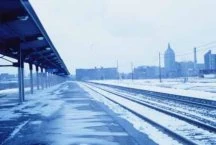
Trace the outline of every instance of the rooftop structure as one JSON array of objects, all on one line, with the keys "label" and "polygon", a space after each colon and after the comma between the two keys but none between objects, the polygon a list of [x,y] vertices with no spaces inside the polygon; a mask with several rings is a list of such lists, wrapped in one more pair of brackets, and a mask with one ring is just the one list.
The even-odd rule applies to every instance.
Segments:
[{"label": "rooftop structure", "polygon": [[[12,64],[7,66],[13,66],[18,68],[19,88],[19,98],[20,102],[24,102],[24,96],[25,92],[24,88],[24,63],[29,63],[31,86],[31,93],[33,93],[33,77],[32,73],[33,65],[37,66],[36,67],[37,77],[37,87],[39,90],[39,84],[40,82],[43,89],[44,85],[48,78],[48,74],[52,75],[63,76],[63,77],[69,75],[69,71],[68,70],[56,49],[45,30],[36,14],[28,0],[1,0],[0,5],[0,54],[2,55],[0,58],[9,57],[18,61],[16,62],[11,62]],[[40,80],[44,81],[39,81],[39,77],[38,73],[40,67],[42,76],[40,76]],[[1,65],[2,67],[7,65]]]}]

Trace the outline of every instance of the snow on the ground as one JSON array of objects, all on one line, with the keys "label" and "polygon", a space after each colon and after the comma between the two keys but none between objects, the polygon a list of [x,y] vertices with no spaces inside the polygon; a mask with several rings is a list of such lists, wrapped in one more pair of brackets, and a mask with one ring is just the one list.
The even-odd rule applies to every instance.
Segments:
[{"label": "snow on the ground", "polygon": [[27,121],[25,121],[16,127],[14,130],[6,140],[5,139],[1,145],[5,144],[6,142],[12,138],[25,126],[29,121],[28,119]]},{"label": "snow on the ground", "polygon": [[216,101],[216,79],[210,79],[194,78],[190,78],[188,82],[184,83],[183,79],[167,79],[162,81],[162,83],[161,83],[157,80],[152,79],[140,80],[109,80],[91,81],[94,82],[105,84],[115,85],[132,88],[147,90],[157,92],[172,94],[199,98]]},{"label": "snow on the ground", "polygon": [[[11,94],[14,93],[18,93],[19,89],[17,88],[12,88],[8,89],[0,90],[0,96],[3,95]],[[30,87],[25,87],[25,92],[26,92],[30,91]],[[38,88],[34,87],[34,91],[35,90]]]},{"label": "snow on the ground", "polygon": [[130,112],[124,109],[120,106],[119,105],[114,103],[102,96],[92,91],[81,83],[79,83],[80,87],[81,87],[86,91],[96,100],[103,103],[109,107],[112,111],[120,115],[120,117],[126,120],[132,124],[137,130],[147,135],[153,140],[157,143],[163,145],[161,144],[172,145],[178,145],[180,144],[178,141],[174,140],[170,137],[165,134],[156,128],[138,117]]},{"label": "snow on the ground", "polygon": [[[97,91],[106,96],[110,99],[115,101],[132,110],[160,124],[178,133],[199,144],[212,144],[210,143],[216,141],[216,135],[213,133],[209,133],[208,131],[204,131],[198,127],[194,126],[174,117],[172,117],[163,113],[157,111],[131,101],[126,99],[112,94],[97,88],[93,88]],[[196,134],[196,136],[193,135]],[[199,140],[196,139],[199,138]]]},{"label": "snow on the ground", "polygon": [[[150,105],[154,105],[163,108],[169,108],[168,110],[172,111],[172,113],[177,113],[182,112],[186,113],[190,116],[194,116],[192,118],[195,116],[199,117],[200,118],[206,118],[204,119],[213,122],[215,122],[215,118],[213,117],[208,116],[207,114],[211,114],[216,116],[216,110],[208,110],[199,108],[199,109],[191,107],[186,106],[188,105],[183,104],[173,103],[168,102],[170,101],[158,100],[154,98],[153,99],[148,98],[147,99],[145,95],[141,95],[141,94],[136,95],[125,92],[121,92],[121,94],[127,97],[129,97],[133,99],[138,101],[143,100]],[[117,91],[113,88],[108,87],[104,86],[100,86],[100,88],[103,88],[112,92],[120,93]]]},{"label": "snow on the ground", "polygon": [[29,122],[34,125],[38,125],[43,123],[42,122],[41,120],[38,120],[34,121]]},{"label": "snow on the ground", "polygon": [[[44,117],[52,115],[53,113],[59,109],[63,103],[63,101],[59,100],[58,97],[59,87],[63,85],[60,90],[68,86],[66,86],[62,84],[59,84],[54,86],[43,90],[37,91],[33,95],[29,94],[25,96],[25,101],[24,103],[20,105],[16,105],[16,106],[10,109],[6,108],[1,109],[0,112],[0,120],[7,120],[14,119],[20,117],[21,117],[22,113],[17,113],[20,112],[24,112],[28,114],[39,114]],[[8,90],[6,90],[6,92],[11,92]]]},{"label": "snow on the ground", "polygon": [[[118,145],[117,141],[111,139],[114,137],[127,137],[128,135],[127,133],[120,131],[112,131],[104,129],[102,128],[107,125],[110,119],[106,117],[104,118],[102,117],[107,115],[102,111],[97,111],[82,109],[78,109],[80,108],[89,106],[89,103],[83,102],[84,103],[79,103],[79,101],[74,101],[74,103],[69,104],[65,104],[65,105],[62,111],[62,118],[55,120],[59,123],[54,123],[54,127],[59,129],[55,130],[52,130],[53,134],[58,134],[60,131],[60,135],[57,136],[59,137],[54,139],[55,144],[77,144],[82,145],[80,144],[87,145],[93,144],[108,145]],[[110,139],[105,139],[107,138],[103,136],[109,136]],[[66,135],[71,135],[69,136],[65,136],[66,133]],[[101,128],[99,129],[96,128]],[[93,136],[98,136],[96,137]]]},{"label": "snow on the ground", "polygon": [[[10,88],[12,89],[8,89],[0,90],[0,94],[3,95],[7,94],[16,93],[18,92],[18,88]],[[30,90],[29,87],[28,90]]]}]

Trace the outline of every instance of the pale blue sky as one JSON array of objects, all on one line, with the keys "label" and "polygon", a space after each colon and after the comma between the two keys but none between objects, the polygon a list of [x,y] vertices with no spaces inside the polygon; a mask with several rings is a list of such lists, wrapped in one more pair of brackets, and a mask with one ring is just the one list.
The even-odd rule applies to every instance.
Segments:
[{"label": "pale blue sky", "polygon": [[[63,58],[70,71],[73,72],[75,68],[83,67],[85,68],[97,66],[103,66],[107,67],[116,65],[116,60],[119,61],[120,70],[125,71],[130,71],[130,62],[133,61],[135,65],[157,65],[157,59],[159,51],[163,52],[166,48],[169,41],[176,53],[183,53],[193,51],[193,47],[205,43],[216,40],[216,34],[214,30],[216,29],[216,22],[215,18],[216,10],[215,8],[216,4],[216,0],[128,0],[30,0],[59,52]],[[183,57],[177,57],[177,60],[183,60],[192,59],[193,54]],[[198,53],[201,62],[203,53]]]},{"label": "pale blue sky", "polygon": [[[30,0],[49,35],[54,44],[71,72],[74,73],[75,68],[85,68],[97,66],[102,66],[107,67],[116,66],[116,61],[119,61],[120,71],[130,71],[130,62],[133,61],[135,66],[142,65],[158,65],[157,59],[159,51],[164,52],[167,47],[167,43],[170,42],[172,47],[176,53],[180,54],[194,51],[193,47],[216,40],[216,21],[215,17],[216,11],[215,7],[216,5],[216,0]],[[177,57],[177,61],[193,59],[193,54],[182,57]],[[198,53],[199,62],[203,62],[203,51]],[[216,42],[212,47],[216,46]]]}]

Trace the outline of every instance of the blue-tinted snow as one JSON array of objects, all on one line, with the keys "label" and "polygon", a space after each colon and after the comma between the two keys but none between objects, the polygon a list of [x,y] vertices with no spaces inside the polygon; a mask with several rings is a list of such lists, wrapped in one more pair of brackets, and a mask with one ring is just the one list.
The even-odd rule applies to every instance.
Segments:
[{"label": "blue-tinted snow", "polygon": [[162,83],[158,82],[160,81],[155,79],[137,80],[110,80],[94,81],[92,82],[97,82],[105,84],[111,84],[125,87],[129,87],[134,88],[141,89],[158,92],[172,94],[181,95],[191,97],[199,98],[216,101],[216,93],[213,92],[213,90],[216,90],[216,86],[215,79],[202,79],[193,78],[189,79],[189,82],[185,83],[183,81],[183,79],[164,79]]}]

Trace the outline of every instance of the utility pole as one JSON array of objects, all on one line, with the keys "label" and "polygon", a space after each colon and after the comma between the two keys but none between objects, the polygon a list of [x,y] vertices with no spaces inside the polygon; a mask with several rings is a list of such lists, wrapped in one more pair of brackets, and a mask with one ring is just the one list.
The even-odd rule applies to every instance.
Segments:
[{"label": "utility pole", "polygon": [[119,69],[118,59],[117,61],[117,79],[120,80]]},{"label": "utility pole", "polygon": [[161,77],[161,62],[160,51],[159,54],[159,78],[160,84],[162,82]]},{"label": "utility pole", "polygon": [[133,67],[133,62],[131,62],[131,79],[133,82],[134,76],[134,67],[133,69],[134,65]]},{"label": "utility pole", "polygon": [[195,75],[197,76],[198,75],[197,66],[197,51],[195,46],[194,51],[194,70],[193,70]]}]

